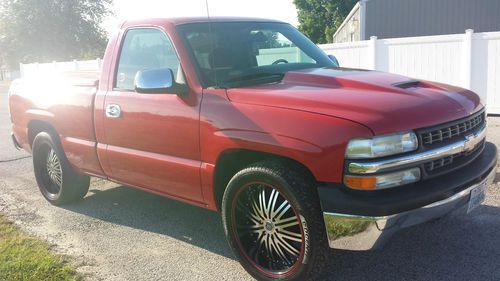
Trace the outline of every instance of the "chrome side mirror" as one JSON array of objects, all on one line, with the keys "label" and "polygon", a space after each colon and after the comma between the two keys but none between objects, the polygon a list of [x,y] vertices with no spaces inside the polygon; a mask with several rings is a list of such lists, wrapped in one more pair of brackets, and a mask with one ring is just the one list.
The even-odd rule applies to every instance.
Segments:
[{"label": "chrome side mirror", "polygon": [[334,55],[328,55],[328,56],[333,63],[338,67],[340,67],[340,65],[337,59]]},{"label": "chrome side mirror", "polygon": [[159,69],[151,69],[138,71],[136,75],[134,80],[135,90],[138,93],[150,94],[152,93],[175,94],[181,95],[187,92],[187,87],[184,85],[176,83],[172,70],[168,68],[161,68]]}]

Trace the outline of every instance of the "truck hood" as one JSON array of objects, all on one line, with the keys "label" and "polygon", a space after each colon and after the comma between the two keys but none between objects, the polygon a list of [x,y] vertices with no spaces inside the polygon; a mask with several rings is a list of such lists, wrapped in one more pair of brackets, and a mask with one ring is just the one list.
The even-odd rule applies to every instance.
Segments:
[{"label": "truck hood", "polygon": [[277,107],[310,112],[350,120],[364,125],[370,128],[374,134],[387,134],[421,128],[439,124],[462,118],[467,116],[481,109],[480,98],[475,93],[458,87],[411,79],[403,76],[381,72],[339,68],[318,68],[288,72],[280,83],[260,85],[249,87],[228,89],[227,94],[229,99],[234,102]]}]

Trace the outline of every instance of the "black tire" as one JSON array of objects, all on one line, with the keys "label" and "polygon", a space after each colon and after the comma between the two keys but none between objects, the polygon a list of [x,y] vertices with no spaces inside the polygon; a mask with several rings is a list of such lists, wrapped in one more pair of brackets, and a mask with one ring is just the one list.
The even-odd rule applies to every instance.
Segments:
[{"label": "black tire", "polygon": [[35,177],[40,190],[43,196],[53,205],[60,205],[75,201],[80,200],[87,194],[90,183],[90,177],[76,173],[70,165],[57,139],[47,132],[40,132],[34,139],[32,148],[33,154],[33,161]]},{"label": "black tire", "polygon": [[[237,173],[230,181],[224,194],[222,202],[222,216],[224,229],[230,246],[243,267],[257,280],[315,280],[320,278],[322,269],[328,254],[328,247],[324,223],[317,193],[315,180],[298,165],[287,161],[270,160],[253,164]],[[264,202],[269,198],[267,205],[259,202],[262,196]],[[290,205],[280,209],[286,200]],[[287,209],[284,214],[277,215]],[[289,242],[287,246],[283,241]]]}]

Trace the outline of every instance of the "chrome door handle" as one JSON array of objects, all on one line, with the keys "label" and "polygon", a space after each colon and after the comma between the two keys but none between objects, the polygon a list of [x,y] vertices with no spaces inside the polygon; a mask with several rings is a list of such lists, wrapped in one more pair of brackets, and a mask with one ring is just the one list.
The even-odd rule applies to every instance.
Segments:
[{"label": "chrome door handle", "polygon": [[119,105],[115,104],[109,104],[106,106],[106,110],[105,113],[107,117],[112,118],[120,118],[121,116],[121,110]]}]

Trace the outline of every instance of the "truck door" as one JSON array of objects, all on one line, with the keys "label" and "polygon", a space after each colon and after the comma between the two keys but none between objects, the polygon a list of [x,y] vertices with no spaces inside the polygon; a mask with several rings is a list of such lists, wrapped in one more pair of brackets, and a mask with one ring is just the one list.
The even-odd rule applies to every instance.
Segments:
[{"label": "truck door", "polygon": [[191,201],[203,202],[200,183],[199,111],[201,96],[193,92],[183,95],[178,95],[171,93],[161,93],[149,94],[137,93],[134,89],[134,77],[138,71],[147,69],[170,68],[180,81],[183,77],[178,57],[170,39],[162,30],[155,28],[132,28],[124,34],[115,71],[113,89],[106,94],[104,104],[104,140],[109,178],[115,181]]}]

